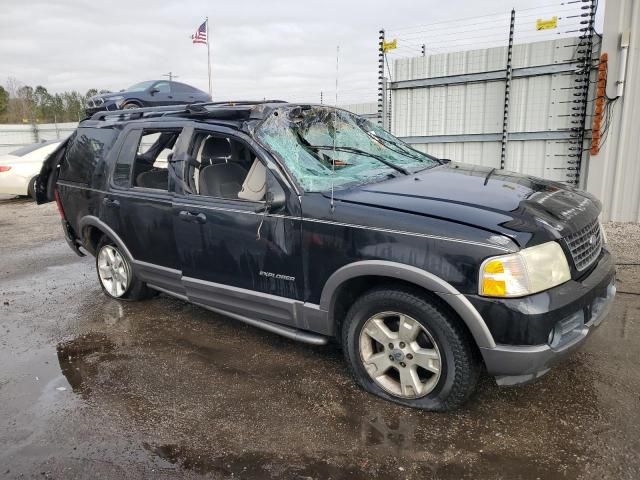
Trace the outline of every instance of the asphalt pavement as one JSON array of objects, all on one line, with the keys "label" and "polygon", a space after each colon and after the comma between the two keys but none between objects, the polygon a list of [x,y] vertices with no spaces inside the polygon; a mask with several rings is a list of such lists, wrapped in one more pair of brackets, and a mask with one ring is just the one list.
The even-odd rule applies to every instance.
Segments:
[{"label": "asphalt pavement", "polygon": [[608,318],[580,351],[535,383],[518,388],[497,387],[490,377],[483,378],[477,392],[461,410],[444,414],[406,409],[375,398],[356,387],[347,372],[338,347],[310,347],[256,329],[164,295],[144,302],[119,302],[105,297],[99,286],[92,257],[78,258],[65,243],[55,204],[39,206],[24,199],[0,199],[0,478],[93,478],[392,479],[557,479],[640,479],[640,225],[607,224],[610,245],[619,260],[618,296]]}]

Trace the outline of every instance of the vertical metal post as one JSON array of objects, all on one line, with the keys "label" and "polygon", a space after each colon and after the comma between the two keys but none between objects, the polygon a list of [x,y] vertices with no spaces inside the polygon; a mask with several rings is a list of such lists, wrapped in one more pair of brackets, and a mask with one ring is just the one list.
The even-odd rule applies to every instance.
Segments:
[{"label": "vertical metal post", "polygon": [[207,56],[208,74],[208,78],[209,96],[212,97],[212,81],[211,77],[212,73],[210,55],[210,40],[211,34],[208,21],[208,15],[205,21],[206,23],[207,43]]},{"label": "vertical metal post", "polygon": [[38,143],[40,141],[38,125],[37,125],[35,117],[33,117],[32,120],[31,124],[34,141],[34,143]]},{"label": "vertical metal post", "polygon": [[501,153],[500,168],[504,170],[507,157],[508,131],[509,115],[510,92],[512,77],[512,59],[515,22],[515,9],[512,9],[511,13],[507,55],[505,86],[504,104],[503,117],[503,127],[501,145]]},{"label": "vertical metal post", "polygon": [[392,95],[391,80],[389,79],[385,84],[385,89],[388,95],[387,100],[386,111],[387,121],[386,130],[391,132],[392,112]]},{"label": "vertical metal post", "polygon": [[386,96],[386,84],[384,76],[384,52],[383,47],[385,39],[385,32],[383,28],[379,32],[379,42],[378,81],[378,112],[377,117],[379,125],[384,125]]},{"label": "vertical metal post", "polygon": [[575,136],[574,149],[575,160],[570,160],[568,164],[576,164],[572,166],[567,170],[575,170],[575,174],[569,174],[568,178],[574,177],[573,183],[577,186],[579,185],[583,157],[589,149],[584,148],[585,135],[587,127],[586,122],[589,103],[589,92],[592,67],[593,41],[594,26],[596,9],[596,4],[595,0],[583,0],[586,4],[581,7],[585,12],[585,19],[581,20],[580,34],[578,45],[578,53],[584,56],[578,56],[578,60],[580,65],[576,74],[576,96],[581,103],[579,112],[572,115],[572,130]]}]

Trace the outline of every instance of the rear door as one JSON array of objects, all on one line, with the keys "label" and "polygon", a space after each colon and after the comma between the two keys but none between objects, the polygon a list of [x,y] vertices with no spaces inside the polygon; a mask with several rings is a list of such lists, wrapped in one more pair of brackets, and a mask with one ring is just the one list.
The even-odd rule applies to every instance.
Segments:
[{"label": "rear door", "polygon": [[178,257],[173,229],[172,204],[174,182],[169,159],[180,148],[186,134],[184,124],[163,122],[160,126],[152,123],[130,126],[123,134],[125,138],[111,175],[108,192],[103,201],[105,212],[103,216],[124,242],[134,259],[134,266],[140,278],[153,286],[176,293],[183,293],[180,261]]},{"label": "rear door", "polygon": [[195,95],[196,91],[189,86],[178,82],[171,82],[171,89],[173,100],[177,103],[184,104],[193,103],[198,101],[202,101]]}]

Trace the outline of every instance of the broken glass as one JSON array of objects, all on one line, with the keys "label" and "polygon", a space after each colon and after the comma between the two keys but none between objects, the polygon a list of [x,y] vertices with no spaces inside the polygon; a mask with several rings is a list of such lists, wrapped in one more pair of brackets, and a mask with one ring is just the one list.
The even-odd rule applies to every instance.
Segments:
[{"label": "broken glass", "polygon": [[439,164],[438,160],[411,148],[376,125],[347,111],[331,107],[314,106],[277,108],[266,118],[256,131],[256,138],[281,159],[305,191],[329,191],[332,186],[336,189],[379,181],[432,167]]}]

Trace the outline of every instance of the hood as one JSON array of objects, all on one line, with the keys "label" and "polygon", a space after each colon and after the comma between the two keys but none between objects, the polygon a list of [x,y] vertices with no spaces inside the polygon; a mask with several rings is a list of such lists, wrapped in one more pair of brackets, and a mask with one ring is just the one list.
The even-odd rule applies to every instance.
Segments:
[{"label": "hood", "polygon": [[411,175],[399,177],[391,180],[335,192],[335,198],[339,200],[452,221],[480,228],[510,237],[521,247],[532,245],[563,237],[584,227],[597,218],[601,209],[601,203],[590,194],[559,183],[506,171],[452,162]]}]

